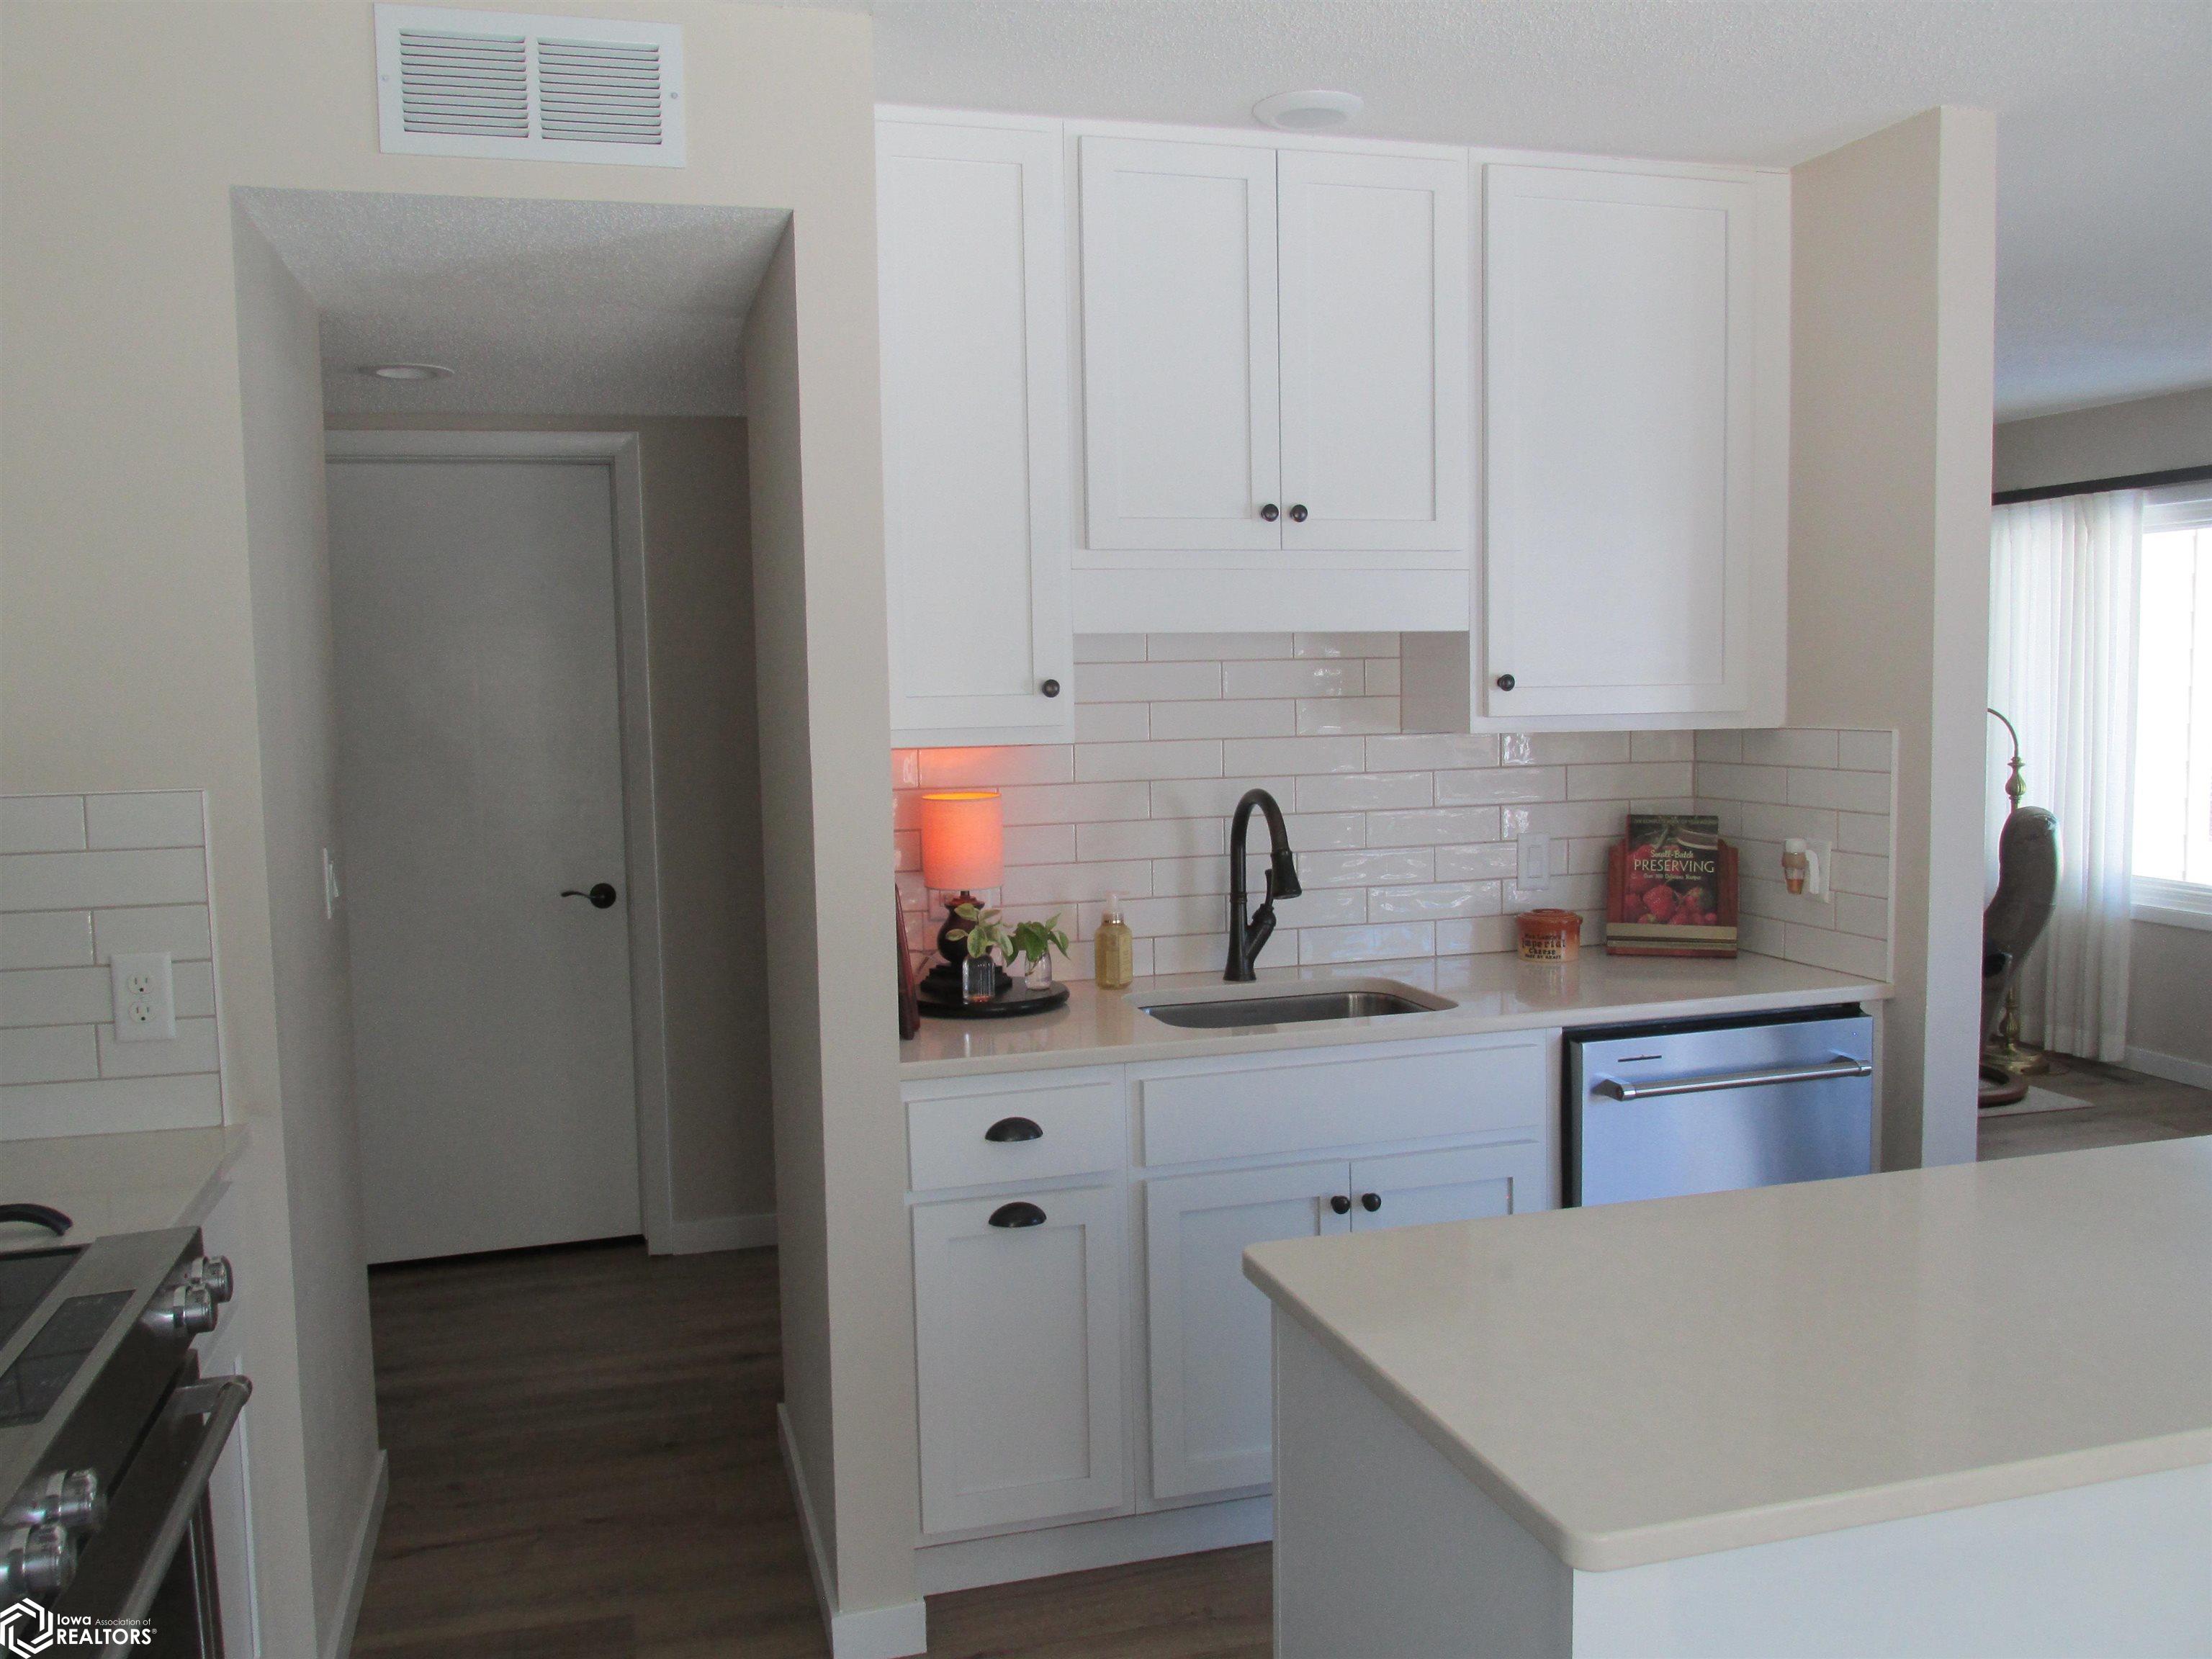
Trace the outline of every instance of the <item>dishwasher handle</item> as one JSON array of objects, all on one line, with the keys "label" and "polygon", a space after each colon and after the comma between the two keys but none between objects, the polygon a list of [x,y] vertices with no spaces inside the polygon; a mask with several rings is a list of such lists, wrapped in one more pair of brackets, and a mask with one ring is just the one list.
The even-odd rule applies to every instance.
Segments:
[{"label": "dishwasher handle", "polygon": [[1626,1102],[1654,1097],[1870,1076],[1875,1069],[1871,1062],[1838,1054],[1832,1062],[1816,1066],[1799,1066],[1765,1071],[1723,1073],[1655,1083],[1624,1082],[1609,1077],[1593,1085],[1593,1092]]}]

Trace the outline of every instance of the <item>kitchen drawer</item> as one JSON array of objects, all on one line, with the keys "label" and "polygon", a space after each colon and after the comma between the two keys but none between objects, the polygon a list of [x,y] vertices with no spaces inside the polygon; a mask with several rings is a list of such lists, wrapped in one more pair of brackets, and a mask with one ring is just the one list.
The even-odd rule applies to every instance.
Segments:
[{"label": "kitchen drawer", "polygon": [[[1127,1161],[1121,1103],[1122,1075],[1120,1068],[1085,1068],[915,1086],[907,1091],[910,1186],[916,1192],[1118,1171]],[[988,1133],[1001,1123],[1016,1133],[1037,1131],[1031,1138],[991,1139]]]},{"label": "kitchen drawer", "polygon": [[1547,1086],[1546,1034],[1516,1035],[1512,1039],[1312,1051],[1196,1063],[1155,1072],[1133,1068],[1145,1164],[1164,1165],[1472,1134],[1541,1123],[1552,1108]]}]

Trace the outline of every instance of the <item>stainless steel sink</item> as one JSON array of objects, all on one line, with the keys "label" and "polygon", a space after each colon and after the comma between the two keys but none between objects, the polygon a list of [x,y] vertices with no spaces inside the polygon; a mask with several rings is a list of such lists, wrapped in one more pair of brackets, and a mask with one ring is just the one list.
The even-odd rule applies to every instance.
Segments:
[{"label": "stainless steel sink", "polygon": [[1370,989],[1287,992],[1270,996],[1248,996],[1139,1005],[1143,1012],[1166,1024],[1189,1029],[1233,1029],[1437,1012],[1453,1006],[1441,1000],[1420,1000],[1390,991]]}]

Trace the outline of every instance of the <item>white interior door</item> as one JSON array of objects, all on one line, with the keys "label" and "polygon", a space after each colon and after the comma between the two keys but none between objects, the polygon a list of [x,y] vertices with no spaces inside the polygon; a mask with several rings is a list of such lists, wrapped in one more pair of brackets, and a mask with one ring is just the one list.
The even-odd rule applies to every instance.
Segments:
[{"label": "white interior door", "polygon": [[1275,153],[1267,149],[1084,137],[1079,144],[1088,545],[1104,550],[1257,550],[1279,549],[1279,501]]},{"label": "white interior door", "polygon": [[1494,715],[1740,711],[1748,706],[1755,254],[1752,183],[1553,167],[1491,167],[1486,170],[1486,383],[1487,669],[1484,712]]},{"label": "white interior door", "polygon": [[1467,166],[1458,160],[1287,150],[1279,155],[1281,453],[1285,548],[1328,550],[1457,550],[1468,546],[1469,247]]},{"label": "white interior door", "polygon": [[[602,463],[334,461],[327,471],[333,613],[338,667],[340,759],[368,1259],[380,1262],[629,1234],[641,1231],[627,915],[611,470]],[[606,908],[562,892],[605,883],[619,895]]]},{"label": "white interior door", "polygon": [[1262,1485],[1271,1480],[1271,1305],[1242,1273],[1243,1251],[1258,1243],[1347,1231],[1348,1223],[1332,1201],[1348,1204],[1346,1162],[1340,1159],[1291,1166],[1155,1179],[1146,1183],[1153,1496],[1164,1498]]}]

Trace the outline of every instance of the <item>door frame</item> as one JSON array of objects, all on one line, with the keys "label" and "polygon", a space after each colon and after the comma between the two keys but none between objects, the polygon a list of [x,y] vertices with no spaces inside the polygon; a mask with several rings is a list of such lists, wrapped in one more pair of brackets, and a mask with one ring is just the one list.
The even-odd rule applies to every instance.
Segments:
[{"label": "door frame", "polygon": [[645,562],[640,434],[635,431],[488,431],[376,429],[326,429],[325,462],[514,462],[607,465],[611,477],[618,692],[631,988],[631,1023],[642,1223],[649,1252],[666,1255],[680,1249],[672,1210],[672,1143],[656,787],[652,747],[649,588]]}]

